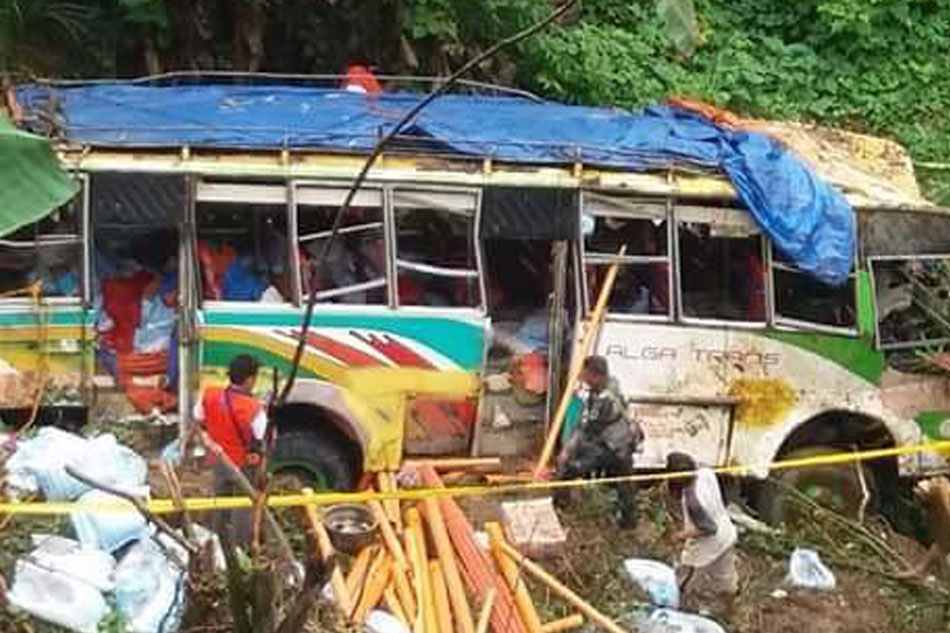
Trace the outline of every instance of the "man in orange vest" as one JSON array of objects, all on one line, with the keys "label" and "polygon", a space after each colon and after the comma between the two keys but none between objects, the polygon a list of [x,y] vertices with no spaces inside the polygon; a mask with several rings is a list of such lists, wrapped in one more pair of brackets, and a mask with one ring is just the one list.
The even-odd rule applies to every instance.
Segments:
[{"label": "man in orange vest", "polygon": [[[259,364],[256,358],[250,355],[244,354],[233,357],[229,365],[229,383],[227,387],[211,387],[206,389],[199,402],[195,406],[194,419],[203,425],[210,438],[216,442],[235,465],[245,471],[260,464],[262,445],[267,428],[267,417],[265,407],[252,393],[258,372]],[[232,531],[230,535],[236,544],[247,547],[250,539],[250,513],[247,509],[217,512],[215,529],[219,533],[228,526]],[[228,496],[238,493],[238,489],[232,480],[228,470],[220,463],[213,462],[215,495]]]}]

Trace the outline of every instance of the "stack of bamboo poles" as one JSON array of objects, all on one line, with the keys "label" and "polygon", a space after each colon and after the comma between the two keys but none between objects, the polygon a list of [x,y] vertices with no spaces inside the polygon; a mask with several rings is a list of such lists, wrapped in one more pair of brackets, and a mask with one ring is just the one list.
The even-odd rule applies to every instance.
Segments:
[{"label": "stack of bamboo poles", "polygon": [[[452,498],[428,498],[420,502],[407,503],[396,500],[374,501],[368,504],[379,523],[380,542],[364,548],[352,558],[346,575],[337,564],[331,576],[331,586],[337,606],[349,622],[355,625],[364,623],[370,611],[383,607],[413,633],[547,633],[566,631],[582,626],[586,618],[611,633],[627,633],[538,566],[521,555],[506,541],[500,524],[485,524],[491,543],[490,552],[479,548],[472,525]],[[544,584],[579,612],[575,615],[544,624],[536,611],[520,568]],[[305,510],[320,554],[326,560],[337,560],[332,544],[314,505]],[[425,488],[442,488],[444,484],[436,469],[427,462],[411,464]],[[397,490],[394,473],[379,473],[375,487],[382,492]]]}]

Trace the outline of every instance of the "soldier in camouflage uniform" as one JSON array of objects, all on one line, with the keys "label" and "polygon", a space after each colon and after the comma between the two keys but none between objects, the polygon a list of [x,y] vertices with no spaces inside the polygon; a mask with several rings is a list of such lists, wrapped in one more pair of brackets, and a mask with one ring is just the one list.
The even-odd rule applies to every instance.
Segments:
[{"label": "soldier in camouflage uniform", "polygon": [[[582,379],[589,388],[589,395],[582,412],[580,423],[558,459],[557,478],[563,480],[602,475],[612,477],[633,475],[633,453],[642,438],[639,426],[631,422],[626,414],[626,407],[615,380],[610,377],[606,358],[592,355],[584,360]],[[611,485],[616,492],[620,526],[632,528],[636,525],[636,502],[637,488],[633,482],[622,482]],[[555,495],[555,502],[562,507],[568,498],[568,490],[560,490]]]}]

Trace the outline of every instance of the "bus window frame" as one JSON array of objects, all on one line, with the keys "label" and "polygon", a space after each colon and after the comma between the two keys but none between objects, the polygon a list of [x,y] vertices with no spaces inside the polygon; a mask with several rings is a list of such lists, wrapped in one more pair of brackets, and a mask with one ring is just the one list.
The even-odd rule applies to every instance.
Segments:
[{"label": "bus window frame", "polygon": [[779,313],[775,295],[777,288],[775,269],[802,275],[809,274],[791,265],[778,262],[774,256],[774,243],[768,238],[768,268],[770,281],[769,290],[770,319],[776,328],[791,331],[807,331],[832,335],[845,336],[855,338],[859,336],[857,311],[858,307],[858,297],[857,258],[855,257],[849,277],[853,285],[853,289],[851,306],[855,312],[855,323],[853,327],[834,326],[790,317],[784,317]]},{"label": "bus window frame", "polygon": [[[770,249],[770,239],[752,219],[747,210],[731,207],[715,207],[692,204],[673,204],[673,229],[675,240],[675,259],[676,265],[675,288],[675,299],[678,318],[678,322],[686,325],[707,326],[714,326],[747,330],[756,330],[765,329],[773,325],[772,284]],[[685,314],[683,303],[682,270],[680,264],[681,255],[680,226],[684,223],[717,224],[738,226],[760,237],[761,255],[764,269],[765,299],[764,317],[761,321],[735,320],[716,318],[692,317]]]},{"label": "bus window frame", "polygon": [[[381,183],[369,182],[363,184],[354,196],[353,205],[371,207],[377,202],[381,212],[386,265],[385,277],[338,288],[334,288],[318,292],[316,304],[323,308],[339,306],[350,309],[376,309],[393,307],[392,298],[392,277],[389,270],[389,244],[386,238],[387,208],[386,186]],[[299,248],[303,237],[308,241],[330,236],[330,231],[326,230],[304,236],[300,236],[299,217],[300,207],[314,207],[318,205],[301,201],[303,191],[322,191],[335,192],[335,198],[327,201],[327,205],[340,207],[347,196],[352,183],[345,181],[302,179],[289,180],[289,208],[290,218],[288,222],[290,260],[294,298],[293,303],[298,306],[305,305],[309,300],[309,295],[304,293]],[[381,303],[363,304],[338,304],[330,302],[320,301],[322,294],[324,299],[357,292],[363,289],[381,287],[387,287],[386,301]],[[341,227],[337,235],[353,231],[355,227]],[[362,230],[380,223],[374,222],[359,226]],[[366,200],[366,198],[378,196],[378,200]]]},{"label": "bus window frame", "polygon": [[917,260],[938,260],[942,259],[950,261],[950,253],[944,254],[921,254],[899,255],[879,255],[867,257],[868,267],[871,283],[871,299],[873,304],[875,337],[875,348],[883,352],[912,349],[926,346],[950,343],[950,337],[927,339],[921,341],[890,343],[884,344],[881,340],[879,312],[877,300],[877,277],[874,271],[874,263],[879,262]]},{"label": "bus window frame", "polygon": [[[616,196],[594,191],[581,191],[578,211],[582,219],[585,214],[594,217],[608,217],[644,220],[653,220],[660,219],[666,223],[666,255],[651,256],[635,255],[612,255],[604,253],[587,253],[585,236],[581,235],[578,244],[580,266],[578,272],[581,282],[581,297],[584,313],[589,315],[592,309],[589,284],[585,266],[589,264],[600,265],[616,263],[620,265],[641,265],[653,263],[666,263],[669,298],[666,314],[632,314],[607,311],[606,318],[617,321],[664,323],[671,323],[675,321],[675,296],[674,249],[672,232],[673,224],[671,210],[672,200],[629,196]],[[589,210],[588,202],[592,202],[593,208]],[[655,210],[662,208],[661,213]],[[603,204],[603,208],[596,207]]]},{"label": "bus window frame", "polygon": [[[278,206],[283,202],[287,228],[288,249],[292,251],[290,235],[291,227],[291,183],[287,181],[266,180],[268,181],[219,182],[215,178],[240,179],[239,175],[231,177],[214,175],[197,178],[194,187],[194,196],[192,218],[194,225],[194,243],[192,247],[194,282],[196,286],[196,307],[198,311],[209,310],[243,310],[270,311],[295,307],[295,296],[282,303],[266,303],[238,300],[210,300],[204,298],[203,277],[200,263],[197,259],[199,234],[199,221],[198,204],[254,204]],[[268,193],[274,197],[263,195],[257,197],[248,195],[242,196],[241,193]],[[276,195],[278,190],[282,191],[282,200]],[[288,253],[287,265],[291,265],[291,260]]]},{"label": "bus window frame", "polygon": [[[43,304],[59,307],[87,307],[91,305],[92,298],[91,287],[91,268],[90,264],[92,235],[89,209],[90,197],[89,177],[87,173],[69,171],[70,176],[79,183],[80,189],[76,194],[61,206],[68,205],[79,199],[78,234],[65,235],[61,237],[70,239],[55,240],[56,243],[80,245],[80,287],[78,295],[69,297],[42,297]],[[35,302],[31,297],[13,296],[9,297],[0,297],[0,310],[31,308],[35,306]],[[13,248],[40,248],[44,242],[38,235],[33,241],[25,242],[3,239],[0,243]],[[55,209],[36,221],[23,227],[31,226],[41,221],[53,213]],[[47,244],[55,241],[46,240]]]},{"label": "bus window frame", "polygon": [[[482,191],[481,187],[459,187],[405,183],[397,182],[385,186],[387,211],[384,223],[387,229],[387,259],[391,283],[389,284],[391,304],[395,309],[420,313],[444,312],[476,314],[481,317],[487,316],[487,295],[484,271],[484,255],[481,237]],[[476,278],[479,295],[477,306],[450,306],[400,305],[398,298],[398,279],[399,265],[397,243],[396,208],[408,208],[404,205],[397,205],[397,195],[414,192],[420,194],[441,194],[455,196],[466,196],[471,198],[470,217],[467,212],[463,214],[472,219],[472,246],[475,257],[475,269],[464,269],[464,278]],[[403,262],[403,268],[419,267],[434,268],[428,265]],[[453,209],[445,207],[448,212],[458,212]],[[419,206],[413,208],[431,208],[424,206]],[[444,277],[457,276],[453,274]]]}]

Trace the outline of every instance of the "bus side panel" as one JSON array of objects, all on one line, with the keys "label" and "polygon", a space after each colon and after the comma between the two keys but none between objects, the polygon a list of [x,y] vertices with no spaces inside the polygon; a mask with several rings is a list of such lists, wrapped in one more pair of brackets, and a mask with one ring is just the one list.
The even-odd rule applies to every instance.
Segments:
[{"label": "bus side panel", "polygon": [[[37,403],[45,408],[40,415],[47,413],[57,418],[67,408],[85,412],[84,391],[84,364],[82,338],[82,310],[78,307],[38,307],[40,308],[6,309],[0,312],[0,401],[4,420],[12,424],[22,424],[32,417],[32,410]],[[86,417],[82,414],[79,419],[64,421],[80,424]],[[51,413],[58,407],[60,414]]]},{"label": "bus side panel", "polygon": [[596,351],[608,359],[611,374],[617,379],[622,393],[633,402],[633,413],[644,432],[645,440],[635,462],[638,468],[664,468],[666,455],[674,450],[688,452],[703,464],[720,464],[727,458],[730,420],[730,408],[714,402],[726,391],[722,372],[707,365],[707,356],[723,348],[725,337],[722,331],[628,322],[608,322],[603,327]]},{"label": "bus side panel", "polygon": [[[353,435],[366,438],[364,460],[368,468],[396,465],[406,437],[406,452],[450,452],[456,447],[467,447],[475,417],[484,342],[483,318],[370,310],[359,312],[318,309],[307,335],[307,343],[299,374],[301,378],[319,380],[339,386],[357,419],[351,421],[361,428]],[[265,367],[257,387],[263,393],[271,388],[271,367],[281,376],[287,376],[300,336],[301,311],[288,307],[266,311],[257,306],[248,309],[206,308],[202,328],[202,386],[225,383],[228,360],[238,353],[254,353]],[[374,415],[362,415],[357,412],[372,410]]]},{"label": "bus side panel", "polygon": [[[787,436],[803,423],[828,411],[847,411],[883,421],[899,446],[913,443],[920,439],[918,425],[893,414],[883,405],[879,385],[882,367],[880,356],[866,340],[837,336],[788,332],[645,324],[607,323],[597,350],[607,357],[624,393],[634,400],[655,398],[686,403],[682,409],[653,405],[637,406],[637,412],[646,435],[643,455],[637,460],[640,467],[659,467],[666,452],[673,449],[691,451],[704,463],[748,465],[763,475]],[[731,431],[725,414],[711,413],[731,409]],[[902,462],[905,472],[912,464]]]}]

